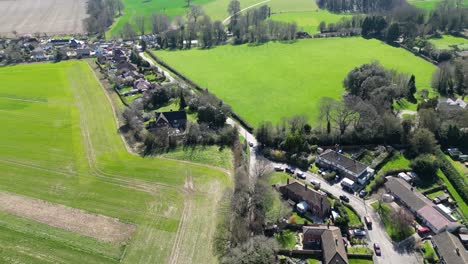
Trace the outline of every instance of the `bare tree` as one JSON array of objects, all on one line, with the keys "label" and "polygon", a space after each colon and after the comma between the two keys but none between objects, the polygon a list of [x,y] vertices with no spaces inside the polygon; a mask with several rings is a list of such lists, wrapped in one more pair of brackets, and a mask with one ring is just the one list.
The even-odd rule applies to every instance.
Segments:
[{"label": "bare tree", "polygon": [[135,18],[135,22],[142,36],[143,35],[145,34],[145,17],[143,16],[138,16],[136,17]]},{"label": "bare tree", "polygon": [[397,227],[399,231],[400,232],[401,232],[410,226],[414,221],[414,217],[408,210],[403,208],[399,208],[399,209],[392,212],[391,217],[391,218],[393,222]]},{"label": "bare tree", "polygon": [[331,134],[331,122],[332,112],[336,103],[337,103],[334,99],[327,97],[325,97],[321,99],[319,109],[319,119],[320,121],[324,121],[326,122],[327,134]]},{"label": "bare tree", "polygon": [[190,6],[190,9],[187,14],[187,18],[192,21],[196,24],[199,17],[203,15],[204,13],[204,11],[202,7],[198,5],[194,5]]},{"label": "bare tree", "polygon": [[337,102],[333,110],[331,117],[331,119],[336,128],[339,130],[340,134],[339,138],[341,141],[341,138],[345,133],[348,127],[359,120],[359,114],[350,108],[343,102]]},{"label": "bare tree", "polygon": [[169,27],[170,22],[169,21],[169,17],[163,14],[162,14],[157,13],[152,15],[152,21],[151,19],[152,25],[152,32],[155,34],[159,34],[167,30]]},{"label": "bare tree", "polygon": [[185,0],[186,4],[187,2],[187,7],[190,7],[191,5],[192,0]]},{"label": "bare tree", "polygon": [[121,16],[122,14],[122,10],[124,9],[124,5],[122,1],[123,0],[115,0],[115,5],[117,9],[118,13],[118,16]]}]

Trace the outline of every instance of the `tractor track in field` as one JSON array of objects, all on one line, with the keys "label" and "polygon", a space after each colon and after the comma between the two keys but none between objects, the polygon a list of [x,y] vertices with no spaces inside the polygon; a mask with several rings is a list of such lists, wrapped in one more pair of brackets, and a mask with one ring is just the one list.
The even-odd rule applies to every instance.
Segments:
[{"label": "tractor track in field", "polygon": [[189,222],[189,218],[192,213],[193,209],[193,195],[194,191],[192,175],[188,175],[185,180],[184,188],[186,191],[186,195],[184,201],[184,205],[182,213],[181,218],[177,231],[175,241],[172,248],[169,261],[170,264],[176,264],[180,262],[185,263],[180,260],[181,254],[181,249],[184,239],[187,235]]}]

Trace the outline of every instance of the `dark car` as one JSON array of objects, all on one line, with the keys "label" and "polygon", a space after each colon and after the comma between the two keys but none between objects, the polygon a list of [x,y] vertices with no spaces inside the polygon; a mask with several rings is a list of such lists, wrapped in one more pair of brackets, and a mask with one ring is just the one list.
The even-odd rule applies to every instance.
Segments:
[{"label": "dark car", "polygon": [[361,229],[354,229],[354,235],[357,236],[361,236],[359,237],[366,236],[366,231]]},{"label": "dark car", "polygon": [[249,144],[250,147],[254,147],[254,145],[251,141]]},{"label": "dark car", "polygon": [[283,172],[284,171],[283,167],[279,166],[275,166],[274,169],[275,171],[279,171]]},{"label": "dark car", "polygon": [[349,202],[349,198],[345,195],[341,195],[339,196],[340,200],[347,202]]},{"label": "dark car", "polygon": [[294,169],[290,167],[286,167],[285,170],[285,172],[290,174],[294,174]]},{"label": "dark car", "polygon": [[374,243],[374,250],[377,256],[381,256],[381,249],[379,244],[378,243]]},{"label": "dark car", "polygon": [[363,198],[369,193],[367,191],[363,190],[362,189],[359,193],[359,197]]}]

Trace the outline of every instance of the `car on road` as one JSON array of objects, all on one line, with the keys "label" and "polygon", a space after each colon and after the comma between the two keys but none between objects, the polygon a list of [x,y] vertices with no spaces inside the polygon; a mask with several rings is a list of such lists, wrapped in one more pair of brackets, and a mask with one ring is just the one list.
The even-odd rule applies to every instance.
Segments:
[{"label": "car on road", "polygon": [[282,166],[277,165],[277,166],[274,167],[275,172],[276,171],[280,171],[283,172],[284,170]]},{"label": "car on road", "polygon": [[285,172],[290,174],[294,174],[295,169],[294,171],[294,169],[290,167],[286,167],[285,170]]},{"label": "car on road", "polygon": [[296,172],[297,177],[301,178],[302,179],[306,179],[306,177],[304,173],[305,172],[299,171]]},{"label": "car on road", "polygon": [[349,202],[349,198],[345,195],[341,195],[339,196],[340,200],[341,200],[345,202]]},{"label": "car on road", "polygon": [[359,193],[359,197],[363,198],[369,193],[365,190],[361,190]]},{"label": "car on road", "polygon": [[366,231],[361,229],[354,229],[354,235],[357,236],[364,236],[366,235]]},{"label": "car on road", "polygon": [[378,243],[374,243],[374,249],[375,253],[377,256],[381,256],[381,249],[379,244]]},{"label": "car on road", "polygon": [[319,188],[321,187],[321,183],[318,181],[313,179],[311,180],[310,181],[310,182],[314,187]]}]

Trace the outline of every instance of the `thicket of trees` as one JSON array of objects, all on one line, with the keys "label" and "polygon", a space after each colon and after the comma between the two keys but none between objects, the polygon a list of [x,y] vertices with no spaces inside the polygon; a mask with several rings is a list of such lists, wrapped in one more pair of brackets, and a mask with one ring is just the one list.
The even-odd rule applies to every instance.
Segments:
[{"label": "thicket of trees", "polygon": [[403,5],[407,5],[406,1],[402,0],[377,0],[373,1],[369,0],[318,0],[317,3],[320,8],[329,10],[329,11],[337,13],[344,12],[369,13],[373,13],[390,10],[398,6]]},{"label": "thicket of trees", "polygon": [[91,33],[103,35],[112,24],[116,15],[121,16],[122,12],[124,6],[122,0],[89,0],[87,4],[87,13],[90,15],[86,18],[85,23],[87,31]]},{"label": "thicket of trees", "polygon": [[457,59],[451,62],[447,62],[440,65],[433,74],[432,83],[432,87],[439,93],[444,96],[453,96],[456,94],[463,96],[468,94],[468,60],[464,59]]}]

